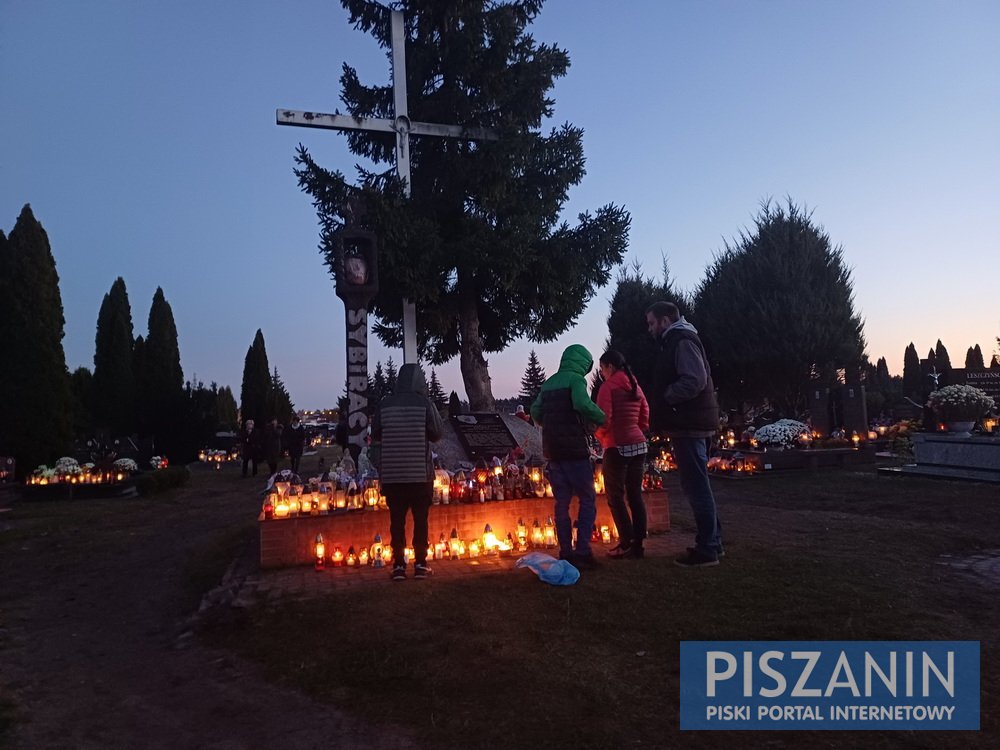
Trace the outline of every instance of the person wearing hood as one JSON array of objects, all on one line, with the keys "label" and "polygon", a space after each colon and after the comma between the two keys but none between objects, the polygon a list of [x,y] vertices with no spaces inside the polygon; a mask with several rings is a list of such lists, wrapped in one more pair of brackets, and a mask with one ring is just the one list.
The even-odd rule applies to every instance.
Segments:
[{"label": "person wearing hood", "polygon": [[623,355],[615,350],[609,350],[600,357],[599,368],[603,381],[597,396],[597,405],[606,415],[606,422],[596,433],[604,450],[603,473],[609,508],[619,533],[619,544],[607,553],[610,558],[642,558],[644,554],[643,546],[647,531],[647,514],[642,492],[643,472],[647,447],[644,431],[649,430],[649,407],[645,396]]},{"label": "person wearing hood", "polygon": [[674,561],[682,567],[699,567],[717,565],[720,557],[724,555],[718,511],[711,486],[707,467],[710,444],[719,427],[719,409],[706,353],[694,326],[687,322],[673,303],[658,300],[646,312],[647,330],[658,342],[660,349],[655,366],[650,397],[651,429],[670,438],[674,460],[677,465],[681,487],[691,506],[697,529],[694,546]]},{"label": "person wearing hood", "polygon": [[379,403],[372,422],[372,438],[380,442],[380,482],[389,507],[391,543],[394,559],[391,580],[401,581],[406,579],[405,542],[405,525],[408,511],[413,515],[414,578],[425,579],[431,572],[426,560],[428,545],[428,512],[432,501],[434,472],[430,443],[439,441],[443,433],[443,425],[436,407],[428,397],[424,375],[417,364],[407,363],[399,369],[394,392]]},{"label": "person wearing hood", "polygon": [[[555,500],[555,523],[561,558],[567,560],[579,568],[597,567],[590,544],[591,530],[596,519],[596,499],[588,436],[592,428],[605,422],[605,414],[589,397],[585,377],[593,366],[592,356],[585,347],[575,344],[565,348],[558,371],[544,382],[538,395],[530,410],[533,421],[542,428],[543,453],[548,462],[547,472]],[[573,495],[579,499],[578,528],[576,551],[572,546],[572,522],[569,509]]]}]

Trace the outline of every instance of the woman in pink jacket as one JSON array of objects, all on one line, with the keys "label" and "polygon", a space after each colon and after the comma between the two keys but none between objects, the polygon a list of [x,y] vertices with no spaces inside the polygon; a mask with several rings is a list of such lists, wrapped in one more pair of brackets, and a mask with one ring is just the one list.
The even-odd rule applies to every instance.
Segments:
[{"label": "woman in pink jacket", "polygon": [[647,529],[647,514],[642,492],[642,481],[647,445],[644,433],[649,427],[649,408],[646,398],[621,353],[609,349],[599,360],[600,371],[604,381],[597,395],[597,405],[606,415],[606,421],[596,432],[604,450],[603,472],[609,507],[619,533],[620,544],[608,552],[610,558],[641,558]]}]

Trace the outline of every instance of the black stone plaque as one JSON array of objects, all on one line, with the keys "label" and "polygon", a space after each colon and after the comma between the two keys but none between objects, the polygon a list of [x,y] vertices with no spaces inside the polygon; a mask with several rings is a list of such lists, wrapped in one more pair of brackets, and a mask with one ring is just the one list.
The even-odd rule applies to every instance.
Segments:
[{"label": "black stone plaque", "polygon": [[488,413],[454,415],[450,418],[452,426],[459,439],[462,446],[470,460],[475,461],[481,458],[488,460],[495,456],[504,457],[514,448],[519,445],[499,414]]},{"label": "black stone plaque", "polygon": [[961,372],[965,379],[956,379],[955,382],[963,382],[967,385],[976,387],[995,399],[1000,399],[1000,369],[966,369]]}]

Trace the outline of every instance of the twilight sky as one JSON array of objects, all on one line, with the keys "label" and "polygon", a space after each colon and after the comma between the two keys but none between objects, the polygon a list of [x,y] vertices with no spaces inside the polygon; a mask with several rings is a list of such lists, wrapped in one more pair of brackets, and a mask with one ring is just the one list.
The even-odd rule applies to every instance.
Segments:
[{"label": "twilight sky", "polygon": [[[912,340],[923,357],[940,337],[957,366],[976,342],[989,360],[1000,331],[997,261],[1000,238],[1000,4],[993,0],[742,0],[635,0],[615,4],[595,0],[548,0],[531,33],[568,50],[573,66],[554,88],[555,120],[583,127],[588,173],[565,207],[566,219],[613,201],[633,214],[629,262],[658,277],[664,255],[680,287],[693,288],[722,244],[750,225],[762,199],[788,197],[809,207],[853,269],[856,307],[865,319],[869,354],[900,374],[904,348]],[[93,366],[94,338],[100,301],[118,275],[126,280],[137,335],[144,334],[153,291],[161,285],[175,315],[185,377],[232,386],[238,398],[244,357],[258,327],[297,408],[333,406],[345,383],[343,308],[319,255],[316,215],[292,174],[294,147],[303,142],[322,165],[352,174],[355,160],[340,134],[275,126],[277,107],[332,112],[338,107],[340,65],[346,61],[372,86],[389,81],[389,63],[372,38],[351,28],[337,0],[174,0],[167,2],[124,0],[4,0],[0,5],[0,226],[8,234],[25,202],[48,231],[59,274],[66,321],[65,350],[69,367]],[[520,342],[490,359],[494,396],[515,395],[532,347],[550,375],[565,345],[583,342],[597,357],[603,348],[611,286],[599,290],[576,326],[551,345]],[[464,396],[457,359],[436,370],[445,388]],[[370,362],[403,359],[371,338]]]}]

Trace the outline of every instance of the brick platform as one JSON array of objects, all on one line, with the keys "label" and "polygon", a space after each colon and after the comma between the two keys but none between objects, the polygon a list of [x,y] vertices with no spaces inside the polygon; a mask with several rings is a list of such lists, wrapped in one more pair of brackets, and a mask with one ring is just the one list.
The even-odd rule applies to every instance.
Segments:
[{"label": "brick platform", "polygon": [[[381,534],[385,543],[389,543],[389,514],[387,510],[361,510],[331,515],[293,517],[266,521],[259,517],[260,543],[260,564],[262,569],[313,564],[313,545],[317,534],[322,534],[330,553],[338,545],[345,554],[352,544],[356,549],[371,544],[376,533]],[[447,538],[454,527],[462,539],[481,537],[485,526],[488,522],[500,538],[515,532],[519,517],[530,527],[537,518],[542,525],[553,514],[554,502],[552,498],[538,498],[467,504],[433,505],[429,513],[429,532],[434,543],[442,532]],[[667,492],[645,492],[649,533],[665,532],[670,530],[670,514]],[[597,525],[611,525],[612,521],[605,495],[599,495],[597,501]],[[412,534],[412,519],[408,518],[407,539]],[[575,501],[570,512],[575,518],[576,506]]]}]

